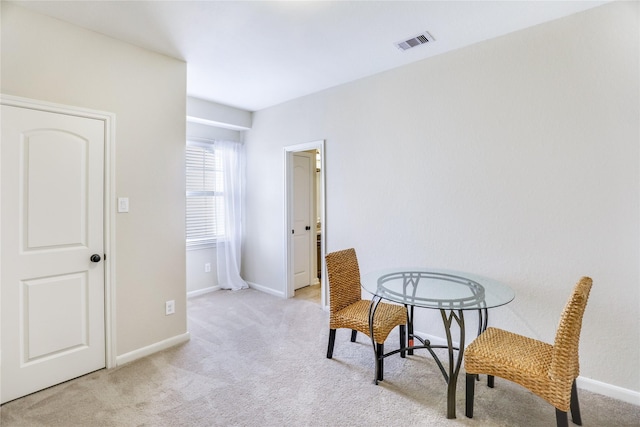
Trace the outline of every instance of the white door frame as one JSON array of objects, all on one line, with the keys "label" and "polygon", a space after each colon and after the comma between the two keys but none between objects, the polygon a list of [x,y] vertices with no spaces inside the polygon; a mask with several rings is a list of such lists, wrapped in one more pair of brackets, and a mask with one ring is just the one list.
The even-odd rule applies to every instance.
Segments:
[{"label": "white door frame", "polygon": [[115,325],[116,319],[115,290],[115,241],[115,196],[115,114],[111,113],[26,98],[0,94],[0,104],[4,105],[89,118],[103,121],[105,134],[104,171],[104,225],[105,301],[105,360],[106,368],[116,367],[116,329]]},{"label": "white door frame", "polygon": [[326,243],[325,188],[325,169],[324,140],[320,140],[284,147],[284,181],[285,185],[284,228],[285,232],[283,237],[285,254],[284,259],[284,268],[286,280],[286,297],[291,298],[295,295],[293,275],[293,259],[292,240],[290,232],[291,228],[291,211],[293,190],[292,155],[295,152],[314,150],[318,150],[320,154],[321,165],[320,172],[320,193],[319,197],[320,203],[318,210],[320,212],[321,232],[321,278],[320,282],[321,286],[321,305],[325,310],[327,307],[325,262],[324,258]]}]

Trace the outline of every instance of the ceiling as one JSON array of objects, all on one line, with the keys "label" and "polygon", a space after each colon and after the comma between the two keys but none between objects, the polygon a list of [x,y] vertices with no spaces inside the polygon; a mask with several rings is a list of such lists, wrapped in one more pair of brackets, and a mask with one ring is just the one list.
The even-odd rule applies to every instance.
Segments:
[{"label": "ceiling", "polygon": [[[608,1],[55,1],[20,1],[13,2],[21,6],[77,25],[187,62],[187,87],[188,95],[251,111],[255,111],[299,97],[535,25],[601,5]],[[411,38],[427,30],[436,40],[403,52],[394,43]]]}]

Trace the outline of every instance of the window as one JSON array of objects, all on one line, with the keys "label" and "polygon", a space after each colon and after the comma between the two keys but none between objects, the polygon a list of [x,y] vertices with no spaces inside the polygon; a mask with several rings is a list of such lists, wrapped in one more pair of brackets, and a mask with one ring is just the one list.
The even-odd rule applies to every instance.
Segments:
[{"label": "window", "polygon": [[205,247],[214,245],[217,239],[224,235],[224,211],[222,165],[221,158],[217,155],[213,144],[194,141],[187,141],[186,152],[186,242],[187,248]]}]

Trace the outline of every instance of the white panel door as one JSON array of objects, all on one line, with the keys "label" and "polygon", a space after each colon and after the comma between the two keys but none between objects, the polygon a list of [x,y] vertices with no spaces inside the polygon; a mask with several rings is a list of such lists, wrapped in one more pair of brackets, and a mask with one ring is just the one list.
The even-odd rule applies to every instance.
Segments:
[{"label": "white panel door", "polygon": [[104,261],[96,258],[92,261],[92,255],[104,256],[103,208],[105,128],[101,120],[3,105],[1,112],[1,190],[0,231],[1,240],[0,301],[2,363],[0,367],[0,401],[5,402],[105,367],[104,280]]},{"label": "white panel door", "polygon": [[315,158],[311,153],[299,152],[293,154],[293,224],[293,246],[294,290],[310,285],[312,281],[312,244],[315,244],[316,231],[315,222],[312,223],[313,216],[313,193],[312,166]]}]

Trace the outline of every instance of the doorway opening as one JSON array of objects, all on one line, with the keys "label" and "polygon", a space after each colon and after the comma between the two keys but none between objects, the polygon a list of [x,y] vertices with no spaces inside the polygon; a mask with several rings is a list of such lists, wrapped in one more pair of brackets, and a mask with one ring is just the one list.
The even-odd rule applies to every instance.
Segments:
[{"label": "doorway opening", "polygon": [[[311,286],[319,284],[320,288],[320,304],[325,309],[327,304],[325,267],[324,258],[326,243],[324,140],[321,140],[285,147],[285,234],[284,238],[285,254],[286,292],[287,299],[295,296],[297,287]],[[311,166],[306,169],[304,158],[308,156],[312,154]],[[307,192],[300,187],[309,188]],[[296,186],[296,181],[303,183]],[[305,206],[311,206],[306,211]]]}]

